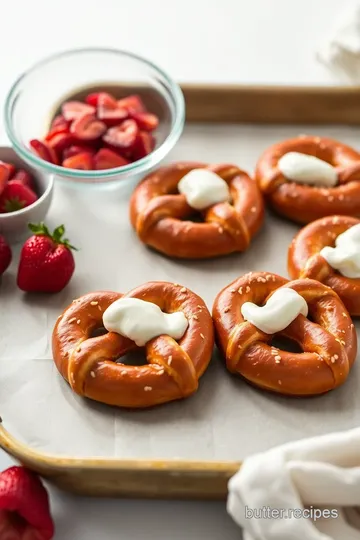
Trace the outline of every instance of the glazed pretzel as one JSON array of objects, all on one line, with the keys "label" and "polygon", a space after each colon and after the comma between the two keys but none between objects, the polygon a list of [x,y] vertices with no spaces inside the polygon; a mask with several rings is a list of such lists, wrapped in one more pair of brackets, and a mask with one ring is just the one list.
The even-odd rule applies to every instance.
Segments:
[{"label": "glazed pretzel", "polygon": [[[69,383],[74,392],[94,400],[121,407],[142,408],[186,397],[195,392],[198,387],[198,380],[206,369],[211,357],[214,341],[212,320],[209,312],[202,299],[185,287],[168,282],[149,282],[131,291],[125,295],[113,292],[95,292],[87,294],[74,301],[58,319],[53,332],[53,356],[58,370]],[[146,365],[136,366],[122,364],[119,359],[131,351],[138,349],[134,342],[116,333],[112,332],[96,337],[91,337],[95,330],[102,327],[102,315],[109,306],[121,297],[128,298],[137,298],[157,304],[165,312],[182,311],[188,320],[189,325],[184,335],[178,342],[165,334],[151,340],[145,345]]]},{"label": "glazed pretzel", "polygon": [[[260,272],[246,274],[223,289],[216,298],[213,309],[213,316],[218,345],[226,360],[227,369],[231,372],[240,374],[250,382],[262,388],[283,394],[302,396],[320,394],[335,388],[344,382],[355,359],[357,351],[357,336],[350,317],[336,293],[321,283],[307,279],[291,281],[274,274]],[[244,319],[241,313],[241,306],[249,301],[262,306],[275,290],[283,286],[292,288],[306,300],[313,322],[300,314],[287,328],[277,334],[297,342],[304,352],[300,353],[291,353],[271,346],[272,335],[266,334]]]},{"label": "glazed pretzel", "polygon": [[313,222],[304,227],[294,238],[289,248],[288,255],[288,272],[292,279],[303,278],[311,278],[319,281],[331,288],[337,293],[345,305],[351,315],[360,316],[360,279],[354,279],[343,276],[331,267],[319,252],[326,246],[333,246],[337,237],[351,227],[360,223],[360,220],[347,216],[329,216]]},{"label": "glazed pretzel", "polygon": [[[245,250],[263,222],[264,206],[261,194],[255,182],[243,171],[232,165],[218,165],[210,166],[203,163],[183,162],[160,168],[146,177],[136,188],[130,201],[130,216],[131,222],[142,242],[169,256],[181,258],[207,258]],[[221,177],[229,186],[232,201],[215,204],[197,215],[201,215],[204,222],[200,223],[190,220],[196,211],[189,206],[184,195],[177,192],[178,183],[190,171],[199,168],[207,168]]]},{"label": "glazed pretzel", "polygon": [[[261,190],[274,209],[280,214],[296,222],[303,223],[308,223],[321,217],[334,214],[340,214],[360,217],[360,154],[350,147],[332,139],[310,136],[301,136],[274,145],[267,149],[260,158],[256,167],[255,177]],[[280,171],[278,167],[279,159],[285,154],[291,152],[298,152],[314,156],[327,162],[336,167],[338,175],[338,185],[331,188],[326,188],[300,184],[287,180]]]}]

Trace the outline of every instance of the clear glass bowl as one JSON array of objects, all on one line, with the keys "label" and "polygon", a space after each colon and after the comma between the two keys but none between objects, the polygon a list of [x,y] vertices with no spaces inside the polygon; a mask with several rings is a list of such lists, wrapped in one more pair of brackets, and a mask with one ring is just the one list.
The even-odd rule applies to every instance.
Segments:
[{"label": "clear glass bowl", "polygon": [[[62,179],[79,184],[94,184],[116,182],[139,177],[153,168],[165,157],[177,142],[183,130],[185,117],[185,107],[183,95],[179,85],[158,67],[149,61],[134,54],[119,50],[96,48],[90,48],[67,51],[50,57],[38,63],[18,78],[12,87],[6,99],[4,115],[7,134],[17,154],[31,166]],[[70,98],[80,98],[87,93],[101,89],[111,90],[118,98],[135,93],[139,94],[150,111],[158,115],[160,120],[159,128],[155,132],[156,146],[152,153],[141,159],[123,167],[98,171],[90,171],[67,169],[50,163],[41,159],[30,150],[28,142],[32,139],[40,139],[45,136],[51,121],[63,101]]]}]

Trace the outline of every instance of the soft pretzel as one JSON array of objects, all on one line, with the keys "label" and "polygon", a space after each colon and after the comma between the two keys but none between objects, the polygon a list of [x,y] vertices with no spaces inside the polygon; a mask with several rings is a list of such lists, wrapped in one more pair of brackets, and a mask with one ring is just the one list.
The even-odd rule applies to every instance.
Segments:
[{"label": "soft pretzel", "polygon": [[[314,280],[304,279],[289,281],[277,275],[263,272],[257,273],[250,272],[236,280],[221,291],[216,298],[213,308],[213,317],[218,345],[226,360],[227,369],[231,372],[239,374],[258,387],[283,394],[302,396],[320,394],[336,388],[346,380],[357,353],[357,338],[353,323],[346,309],[337,295],[332,289]],[[303,353],[292,353],[272,346],[273,334],[266,333],[244,318],[242,314],[245,302],[252,302],[261,307],[277,291],[282,288],[291,288],[306,301],[311,320],[300,313],[286,328],[276,334],[295,341],[302,349]],[[274,320],[279,316],[275,314]]]},{"label": "soft pretzel", "polygon": [[[261,194],[255,182],[243,171],[233,165],[207,165],[203,163],[181,162],[160,168],[146,177],[135,189],[130,202],[130,220],[141,241],[166,255],[179,258],[208,258],[245,250],[263,222],[264,208]],[[202,211],[195,211],[188,203],[184,195],[178,192],[178,184],[185,175],[195,169],[207,169],[217,174],[227,183],[230,191],[231,201],[214,204]],[[194,222],[192,219],[195,214],[203,222]]]},{"label": "soft pretzel", "polygon": [[[75,300],[60,316],[54,328],[52,342],[54,360],[59,371],[77,394],[111,405],[132,408],[143,408],[186,397],[195,392],[198,387],[198,380],[207,368],[212,353],[214,340],[211,316],[203,300],[190,290],[180,285],[164,282],[149,282],[136,288],[125,295],[115,292],[92,292]],[[115,332],[110,332],[93,338],[97,330],[103,328],[103,313],[116,301],[121,298],[137,298],[157,305],[165,313],[183,312],[188,322],[188,326],[182,338],[177,341],[167,335],[161,335],[147,342],[144,349],[147,364],[140,366],[134,366],[121,363],[121,358],[128,353],[139,348],[133,341]]]},{"label": "soft pretzel", "polygon": [[335,291],[339,296],[345,305],[351,315],[360,316],[360,278],[355,278],[347,277],[338,272],[331,266],[320,252],[327,246],[334,246],[336,239],[346,231],[356,225],[360,225],[360,220],[347,216],[329,216],[313,222],[304,227],[294,238],[289,248],[288,255],[288,272],[292,279],[303,278],[310,278],[315,279],[323,283]]},{"label": "soft pretzel", "polygon": [[[307,223],[327,215],[340,214],[360,217],[360,154],[349,146],[332,139],[312,136],[300,136],[300,137],[283,141],[272,146],[265,151],[257,163],[255,176],[260,188],[267,200],[278,213],[296,222]],[[332,187],[321,187],[314,185],[307,185],[288,180],[279,169],[279,159],[291,152],[295,152],[316,157],[332,165],[337,175],[337,183]]]}]

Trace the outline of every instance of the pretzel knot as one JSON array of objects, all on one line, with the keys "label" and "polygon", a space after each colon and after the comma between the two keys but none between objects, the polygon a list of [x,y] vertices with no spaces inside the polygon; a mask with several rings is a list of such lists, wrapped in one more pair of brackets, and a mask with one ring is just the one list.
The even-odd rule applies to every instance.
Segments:
[{"label": "pretzel knot", "polygon": [[[263,222],[264,206],[261,194],[255,182],[243,171],[232,165],[218,165],[210,166],[203,163],[183,162],[161,168],[147,176],[136,188],[130,201],[130,216],[133,227],[142,242],[169,256],[181,258],[207,258],[245,250]],[[220,176],[229,186],[231,201],[214,204],[201,212],[190,207],[184,195],[179,193],[177,187],[181,179],[192,169],[208,169]]]},{"label": "pretzel knot", "polygon": [[323,248],[327,246],[334,246],[336,238],[350,228],[360,223],[360,220],[347,216],[329,216],[311,223],[299,231],[299,232],[294,238],[289,248],[288,255],[288,271],[292,279],[303,278],[308,278],[315,279],[323,283],[335,291],[340,297],[350,314],[356,316],[360,315],[360,279],[350,278],[341,275],[332,268],[320,253]]},{"label": "pretzel knot", "polygon": [[[206,369],[211,357],[214,342],[213,327],[210,313],[202,299],[185,287],[165,282],[149,282],[124,295],[114,292],[93,292],[81,297],[73,302],[58,319],[53,332],[53,352],[54,360],[59,371],[76,393],[94,400],[121,407],[142,408],[186,397],[195,392],[198,387],[198,380]],[[180,340],[176,341],[166,334],[151,340],[144,346],[147,364],[140,366],[127,365],[121,362],[121,357],[132,351],[139,349],[134,342],[114,332],[96,335],[103,328],[102,315],[111,304],[122,297],[127,298],[136,298],[156,304],[167,314],[182,310],[189,323],[186,332]]]},{"label": "pretzel knot", "polygon": [[[213,317],[218,345],[226,360],[227,367],[230,372],[239,373],[250,382],[262,388],[284,394],[302,396],[320,394],[335,388],[344,382],[355,359],[357,350],[357,338],[353,323],[337,294],[328,287],[314,280],[304,279],[289,281],[275,274],[259,273],[249,273],[238,279],[225,288],[218,294],[213,307]],[[258,305],[263,305],[274,291],[281,287],[292,288],[306,300],[312,321],[300,314],[289,326],[279,333],[272,335],[266,334],[244,319],[241,313],[241,307],[246,302],[252,302]],[[271,346],[273,336],[281,336],[296,342],[304,352],[293,353]]]},{"label": "pretzel knot", "polygon": [[[309,136],[301,136],[274,145],[267,149],[260,158],[256,167],[255,177],[261,190],[269,202],[278,213],[296,222],[303,223],[308,223],[322,217],[335,214],[340,214],[360,217],[360,154],[350,147],[332,139]],[[280,158],[290,152],[297,152],[314,156],[333,165],[336,169],[339,183],[333,188],[325,188],[300,184],[288,180],[281,172],[278,165]]]}]

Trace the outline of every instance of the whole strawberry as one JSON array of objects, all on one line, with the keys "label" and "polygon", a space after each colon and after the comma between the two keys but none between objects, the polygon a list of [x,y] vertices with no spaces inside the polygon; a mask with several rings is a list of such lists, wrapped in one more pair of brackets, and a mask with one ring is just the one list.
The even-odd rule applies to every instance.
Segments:
[{"label": "whole strawberry", "polygon": [[45,224],[42,223],[38,225],[30,224],[29,227],[34,234],[24,243],[20,256],[20,261],[18,270],[17,283],[19,288],[27,292],[38,292],[55,293],[61,291],[69,282],[73,274],[75,267],[75,263],[71,250],[76,248],[70,245],[68,239],[64,238],[65,229],[63,225],[60,226],[51,234]]},{"label": "whole strawberry", "polygon": [[12,253],[10,248],[4,237],[5,236],[0,235],[0,276],[4,273],[10,264],[12,259]]},{"label": "whole strawberry", "polygon": [[54,525],[50,513],[48,495],[38,476],[25,468],[13,466],[0,474],[0,539],[25,540],[51,540],[54,535]]}]

